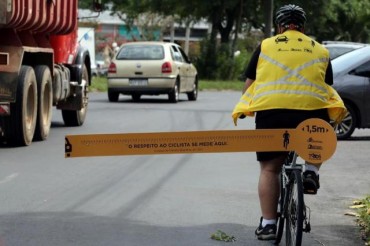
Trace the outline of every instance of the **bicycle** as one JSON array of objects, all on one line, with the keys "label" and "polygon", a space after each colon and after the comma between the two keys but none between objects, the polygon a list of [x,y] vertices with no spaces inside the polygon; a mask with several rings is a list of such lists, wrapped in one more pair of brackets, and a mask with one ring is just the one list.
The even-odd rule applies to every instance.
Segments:
[{"label": "bicycle", "polygon": [[292,150],[289,154],[284,163],[280,176],[280,194],[278,210],[278,220],[275,244],[279,244],[283,235],[285,220],[286,222],[286,238],[285,236],[286,245],[295,245],[293,246],[301,245],[303,232],[310,232],[311,228],[310,223],[310,209],[305,205],[304,200],[303,184],[302,177],[305,163],[297,163],[298,154]]}]

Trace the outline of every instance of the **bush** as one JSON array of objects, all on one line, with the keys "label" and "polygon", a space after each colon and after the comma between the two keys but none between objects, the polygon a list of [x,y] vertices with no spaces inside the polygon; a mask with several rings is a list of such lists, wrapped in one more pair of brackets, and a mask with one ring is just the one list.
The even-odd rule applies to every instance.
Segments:
[{"label": "bush", "polygon": [[217,78],[217,68],[218,70],[217,61],[217,52],[216,48],[212,42],[208,39],[205,39],[201,41],[200,46],[200,52],[195,64],[196,67],[198,71],[198,74],[199,78],[209,80]]},{"label": "bush", "polygon": [[241,51],[240,49],[240,54],[234,58],[234,70],[233,79],[243,80],[243,81],[245,80],[244,73],[249,62],[251,58],[252,54],[252,52],[248,52],[247,50],[243,49]]},{"label": "bush", "polygon": [[203,40],[200,45],[200,53],[197,59],[195,64],[197,68],[200,79],[209,80],[235,80],[240,79],[241,75],[243,74],[250,59],[252,52],[247,50],[248,47],[244,48],[238,48],[238,55],[234,56],[231,52],[229,44],[223,44],[213,47],[212,43],[208,40]]}]

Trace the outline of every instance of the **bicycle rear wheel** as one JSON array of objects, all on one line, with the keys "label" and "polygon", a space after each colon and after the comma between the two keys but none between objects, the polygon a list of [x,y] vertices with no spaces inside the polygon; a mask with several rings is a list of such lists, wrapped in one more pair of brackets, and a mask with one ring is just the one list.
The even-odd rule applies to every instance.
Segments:
[{"label": "bicycle rear wheel", "polygon": [[301,170],[293,170],[290,176],[290,181],[288,191],[287,189],[288,194],[287,205],[286,230],[286,245],[291,245],[296,246],[301,245],[302,240],[303,222],[303,210],[304,206],[303,193],[303,188],[301,174]]},{"label": "bicycle rear wheel", "polygon": [[280,174],[280,195],[278,207],[278,213],[277,230],[276,234],[275,245],[278,245],[280,242],[283,234],[285,218],[284,206],[285,192],[285,188],[284,183],[283,176],[284,175]]}]

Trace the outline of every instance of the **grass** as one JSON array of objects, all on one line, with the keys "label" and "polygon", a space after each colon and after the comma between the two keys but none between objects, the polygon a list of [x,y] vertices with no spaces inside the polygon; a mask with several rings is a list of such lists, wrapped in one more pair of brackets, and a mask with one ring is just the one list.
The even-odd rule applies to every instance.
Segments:
[{"label": "grass", "polygon": [[214,90],[216,91],[227,90],[242,91],[244,84],[242,81],[211,81],[201,80],[199,83],[199,89],[200,91],[205,90]]},{"label": "grass", "polygon": [[[209,90],[221,91],[222,90],[227,90],[242,91],[242,90],[244,83],[240,81],[215,81],[201,80],[199,83],[199,89],[200,91]],[[92,84],[92,86],[90,86],[90,90],[93,91],[106,92],[107,90],[107,78],[105,77],[93,77]]]},{"label": "grass", "polygon": [[89,87],[90,91],[106,92],[107,90],[107,78],[105,77],[93,77],[92,81],[92,85]]},{"label": "grass", "polygon": [[357,222],[361,229],[361,233],[362,239],[365,241],[365,245],[370,245],[370,195],[361,200],[357,200],[353,202],[354,205],[350,207],[357,210],[356,211],[356,216],[358,217]]}]

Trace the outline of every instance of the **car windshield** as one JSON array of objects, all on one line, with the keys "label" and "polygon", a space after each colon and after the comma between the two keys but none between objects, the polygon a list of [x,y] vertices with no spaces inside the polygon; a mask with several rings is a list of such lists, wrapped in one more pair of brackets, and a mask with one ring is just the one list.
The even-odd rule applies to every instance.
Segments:
[{"label": "car windshield", "polygon": [[350,70],[364,62],[367,58],[370,51],[370,45],[369,47],[365,47],[356,49],[352,51],[342,55],[333,60],[332,61],[333,70],[334,76],[338,73],[344,71]]},{"label": "car windshield", "polygon": [[159,60],[164,59],[164,53],[163,46],[159,45],[141,45],[137,44],[139,45],[131,45],[123,46],[122,48],[117,55],[116,59],[119,60]]},{"label": "car windshield", "polygon": [[358,47],[342,47],[329,46],[325,47],[329,50],[329,52],[331,60],[332,60],[336,58],[353,50],[357,48]]}]

